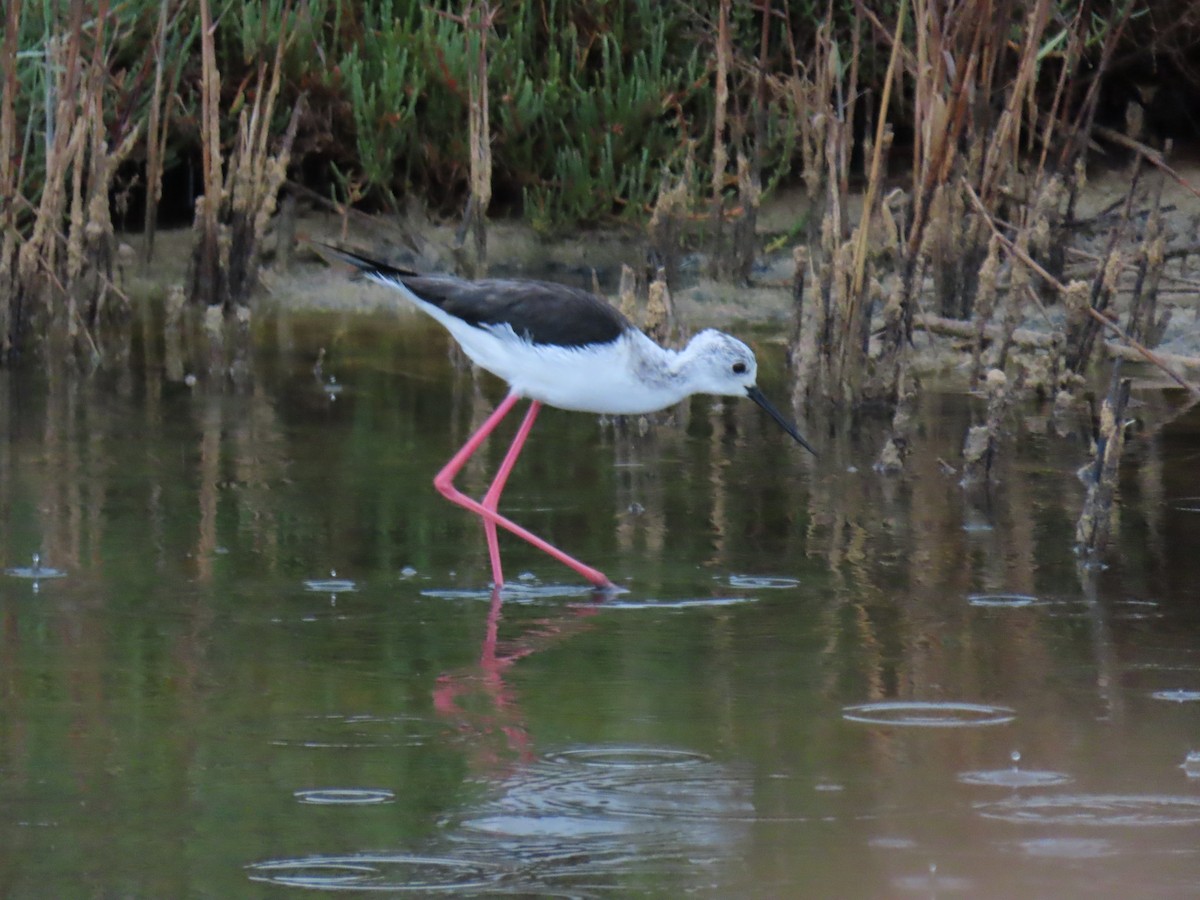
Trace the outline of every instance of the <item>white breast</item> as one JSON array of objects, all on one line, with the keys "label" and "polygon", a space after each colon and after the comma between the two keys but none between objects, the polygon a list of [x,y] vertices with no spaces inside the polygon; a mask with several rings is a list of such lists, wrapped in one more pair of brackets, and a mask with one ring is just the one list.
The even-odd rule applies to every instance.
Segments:
[{"label": "white breast", "polygon": [[639,414],[659,410],[678,402],[683,396],[670,368],[675,353],[659,347],[639,332],[630,331],[608,344],[573,347],[532,344],[516,336],[509,327],[482,329],[457,329],[455,334],[467,355],[479,365],[507,382],[518,394],[558,408],[601,414]]}]

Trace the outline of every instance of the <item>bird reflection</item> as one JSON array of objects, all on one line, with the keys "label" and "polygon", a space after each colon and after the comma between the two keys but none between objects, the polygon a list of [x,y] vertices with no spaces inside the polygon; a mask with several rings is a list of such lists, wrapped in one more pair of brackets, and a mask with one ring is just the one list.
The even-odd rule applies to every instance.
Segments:
[{"label": "bird reflection", "polygon": [[474,665],[439,674],[433,694],[434,710],[452,724],[458,734],[472,743],[472,770],[491,772],[511,764],[527,762],[534,758],[531,741],[518,693],[504,681],[508,670],[519,660],[548,648],[591,627],[590,617],[596,613],[608,594],[601,590],[589,594],[586,601],[565,606],[547,606],[547,615],[536,620],[524,631],[514,637],[500,638],[504,590],[498,586],[491,593],[485,631],[478,660]]}]

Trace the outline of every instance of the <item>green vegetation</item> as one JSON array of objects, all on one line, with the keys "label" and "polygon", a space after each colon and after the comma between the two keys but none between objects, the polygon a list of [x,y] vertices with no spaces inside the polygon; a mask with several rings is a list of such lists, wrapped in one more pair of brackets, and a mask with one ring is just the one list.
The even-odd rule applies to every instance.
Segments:
[{"label": "green vegetation", "polygon": [[[525,3],[504,11],[496,20],[488,58],[492,153],[498,194],[511,204],[521,200],[528,215],[548,227],[605,219],[627,208],[643,210],[652,202],[661,169],[680,158],[692,128],[702,129],[705,121],[705,61],[699,41],[670,41],[667,36],[687,33],[679,11],[660,14],[653,0],[611,5],[607,20],[594,22],[575,4],[551,0],[545,3]],[[338,63],[325,74],[329,94],[349,101],[354,149],[349,179],[366,198],[390,207],[401,194],[415,193],[436,205],[455,206],[467,190],[469,34],[445,12],[421,4],[384,2],[362,14],[360,38],[342,52],[329,48]]]},{"label": "green vegetation", "polygon": [[[4,7],[0,84],[0,359],[19,351],[26,335],[61,335],[74,352],[102,360],[101,324],[130,312],[118,282],[114,219],[124,227],[143,221],[149,255],[159,211],[197,222],[197,246],[187,297],[231,313],[254,284],[263,232],[286,176],[341,204],[388,212],[410,197],[471,222],[485,269],[482,214],[519,213],[542,231],[624,219],[676,239],[707,242],[715,273],[745,279],[756,252],[754,218],[761,194],[785,179],[803,182],[815,206],[804,217],[808,245],[827,235],[814,258],[825,266],[856,229],[844,206],[851,183],[866,178],[869,215],[892,216],[879,208],[891,153],[890,172],[912,174],[901,224],[907,246],[890,248],[905,274],[900,334],[912,330],[912,279],[938,250],[939,308],[947,315],[969,317],[989,235],[981,220],[971,220],[960,239],[925,231],[932,212],[961,217],[968,199],[941,189],[966,176],[989,215],[1008,202],[1013,173],[1060,177],[1086,156],[1094,125],[1125,107],[1122,91],[1101,89],[1110,68],[1142,79],[1196,74],[1188,53],[1200,32],[1191,3],[1112,0],[1080,6],[1055,0],[932,3],[855,0],[691,3],[650,0],[517,0],[504,4],[398,1],[274,0],[253,4],[214,0],[12,0]],[[846,270],[853,296],[842,333],[857,336],[870,280],[864,219]]]}]

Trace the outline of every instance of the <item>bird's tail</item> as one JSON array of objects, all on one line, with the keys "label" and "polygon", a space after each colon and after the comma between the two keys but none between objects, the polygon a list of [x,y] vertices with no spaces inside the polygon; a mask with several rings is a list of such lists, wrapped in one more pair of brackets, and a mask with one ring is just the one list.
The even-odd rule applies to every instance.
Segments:
[{"label": "bird's tail", "polygon": [[404,277],[411,277],[420,274],[412,270],[394,266],[358,253],[320,241],[310,239],[309,243],[316,248],[319,254],[326,258],[332,257],[350,265],[366,276],[372,276],[395,280],[399,280]]}]

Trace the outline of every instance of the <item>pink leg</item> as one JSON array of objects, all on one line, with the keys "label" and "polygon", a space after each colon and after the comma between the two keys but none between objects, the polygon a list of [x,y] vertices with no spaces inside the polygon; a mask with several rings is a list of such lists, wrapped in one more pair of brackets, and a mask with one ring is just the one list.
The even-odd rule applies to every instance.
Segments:
[{"label": "pink leg", "polygon": [[[540,401],[531,401],[529,408],[500,466],[494,479],[482,501],[482,505],[493,513],[497,513],[499,499],[506,483],[541,408]],[[491,519],[485,518],[483,522],[495,584],[503,584],[496,526]]]},{"label": "pink leg", "polygon": [[600,587],[611,587],[611,583],[604,574],[582,563],[498,513],[497,506],[500,494],[540,409],[540,403],[533,402],[482,503],[464,495],[453,485],[453,479],[520,398],[510,393],[435,477],[434,485],[447,499],[479,515],[484,522],[495,585],[501,586],[503,578],[495,529],[497,524],[571,568],[593,584]]}]

